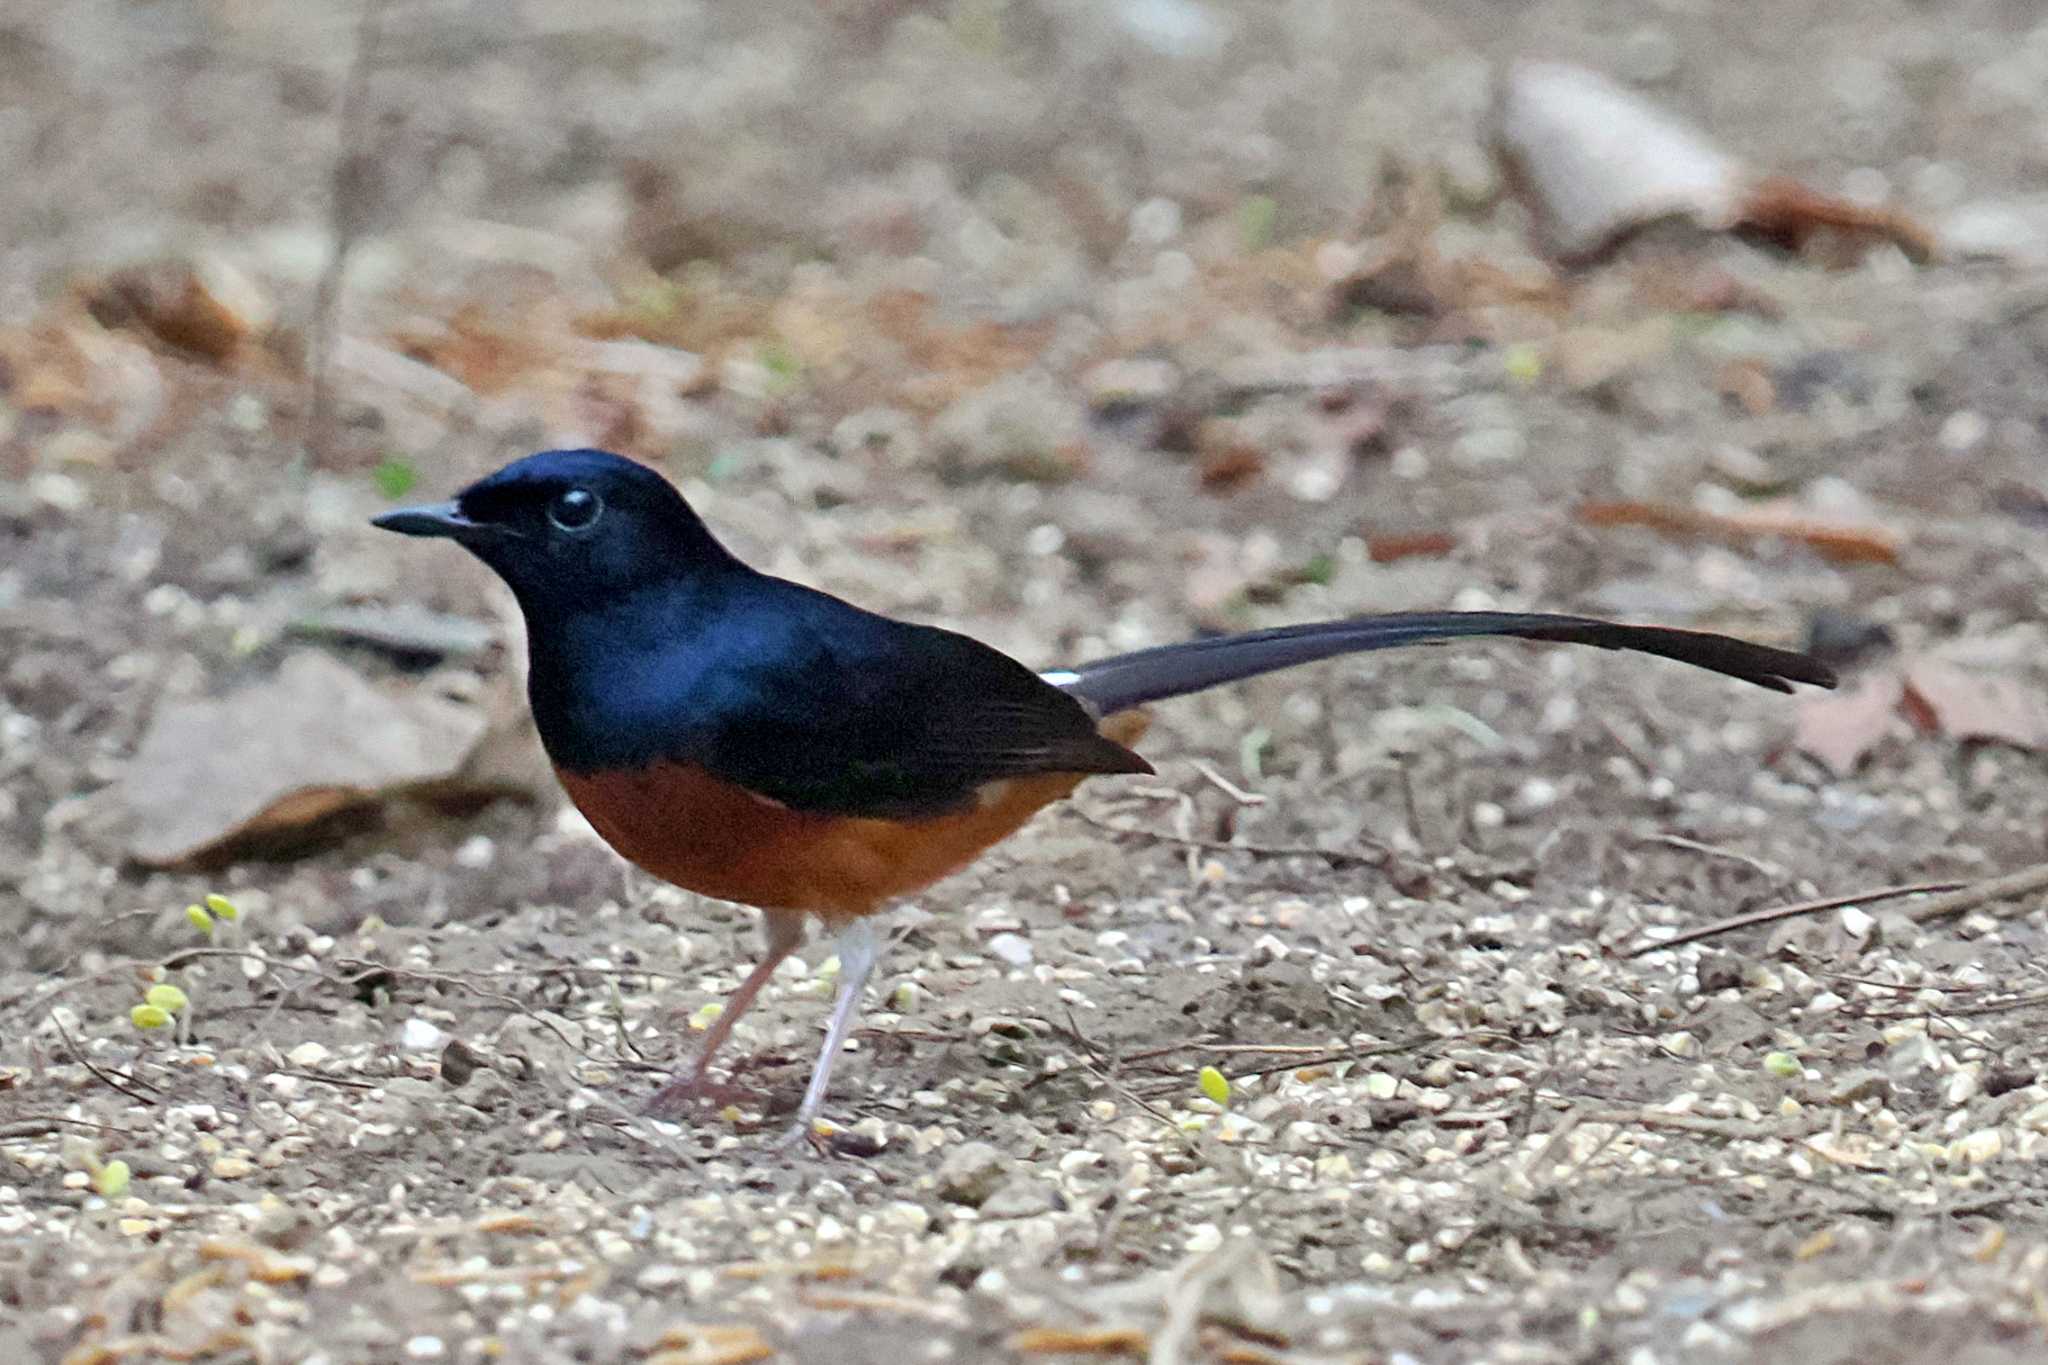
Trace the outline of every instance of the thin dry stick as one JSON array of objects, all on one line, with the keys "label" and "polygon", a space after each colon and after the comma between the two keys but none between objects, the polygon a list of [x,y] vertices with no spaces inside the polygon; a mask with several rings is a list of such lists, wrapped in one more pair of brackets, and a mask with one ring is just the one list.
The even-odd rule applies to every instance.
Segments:
[{"label": "thin dry stick", "polygon": [[1069,810],[1085,823],[1106,833],[1185,848],[1244,855],[1266,859],[1289,858],[1321,859],[1333,866],[1355,866],[1384,867],[1393,856],[1391,850],[1352,851],[1301,846],[1274,846],[1205,839],[1115,823],[1077,806],[1068,806]]},{"label": "thin dry stick", "polygon": [[356,36],[356,48],[339,108],[339,145],[330,184],[329,226],[332,239],[331,255],[317,286],[311,332],[309,363],[311,383],[306,439],[299,456],[298,471],[304,473],[308,455],[318,458],[332,454],[335,421],[331,377],[334,352],[338,344],[340,300],[349,255],[366,217],[365,199],[373,160],[360,144],[366,114],[369,80],[375,61],[385,0],[363,0]]},{"label": "thin dry stick", "polygon": [[1909,895],[1953,891],[1967,884],[1951,880],[1891,886],[1750,912],[1726,918],[1667,939],[1640,944],[1621,955],[1626,959],[1707,939],[1754,926],[1821,912],[1846,906],[1868,904]]},{"label": "thin dry stick", "polygon": [[1740,851],[1709,844],[1674,834],[1662,833],[1648,836],[1642,841],[1738,862],[1766,877],[1774,880],[1784,876],[1784,870],[1774,864]]},{"label": "thin dry stick", "polygon": [[1907,915],[1915,923],[1922,924],[1963,914],[1980,906],[2010,899],[2048,888],[2048,862],[2013,873],[1973,884],[1909,909]]}]

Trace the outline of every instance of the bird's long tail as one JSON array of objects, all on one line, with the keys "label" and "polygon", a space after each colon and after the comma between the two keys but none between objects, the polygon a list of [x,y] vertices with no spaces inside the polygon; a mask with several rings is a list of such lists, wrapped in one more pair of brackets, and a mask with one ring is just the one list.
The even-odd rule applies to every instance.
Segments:
[{"label": "bird's long tail", "polygon": [[1616,623],[1564,615],[1487,612],[1422,612],[1365,616],[1189,641],[1119,655],[1044,676],[1086,703],[1101,715],[1334,656],[1470,637],[1507,637],[1641,652],[1679,661],[1781,692],[1791,692],[1794,681],[1832,688],[1836,680],[1831,669],[1809,656],[1707,632]]}]

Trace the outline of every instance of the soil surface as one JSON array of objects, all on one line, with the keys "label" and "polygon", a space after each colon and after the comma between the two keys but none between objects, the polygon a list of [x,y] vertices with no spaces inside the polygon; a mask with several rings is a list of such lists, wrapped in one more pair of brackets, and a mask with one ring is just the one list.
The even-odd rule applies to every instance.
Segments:
[{"label": "soil surface", "polygon": [[[2039,886],[1929,919],[1929,897],[2039,863],[2048,805],[2041,587],[2048,556],[2047,26],[2027,3],[1267,3],[1017,0],[327,6],[80,1],[0,18],[0,635],[0,1309],[0,1348],[25,1361],[755,1360],[2026,1361],[2048,1353],[2048,902]],[[1828,648],[1875,710],[1830,710],[1648,658],[1490,642],[1353,659],[1159,707],[1145,748],[1158,777],[1097,782],[904,910],[816,1147],[777,1145],[810,1066],[837,967],[823,939],[792,960],[737,1032],[729,1094],[678,1124],[638,1116],[760,949],[753,915],[640,877],[563,806],[519,717],[520,627],[500,586],[450,548],[381,536],[365,519],[548,444],[603,444],[658,463],[746,558],[881,610],[957,627],[1043,667],[1194,634],[1375,610],[1505,607],[1619,616]],[[1598,67],[1764,171],[1992,236],[1995,259],[1915,263],[1893,245],[1791,252],[1727,236],[1660,231],[1571,271],[1551,264],[1485,145],[1496,72],[1532,55]],[[311,651],[399,714],[469,717],[460,768],[314,781],[352,740],[261,711],[189,756],[175,746],[194,702],[250,697]],[[1843,904],[1657,948],[1725,916],[1838,896]]]}]

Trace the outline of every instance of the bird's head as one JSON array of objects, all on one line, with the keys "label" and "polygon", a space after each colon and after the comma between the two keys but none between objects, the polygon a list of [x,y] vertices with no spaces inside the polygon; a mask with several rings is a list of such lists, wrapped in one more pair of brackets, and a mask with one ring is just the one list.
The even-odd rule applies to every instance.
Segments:
[{"label": "bird's head", "polygon": [[528,613],[607,599],[647,586],[721,570],[735,563],[673,486],[655,470],[603,450],[549,450],[516,461],[465,488],[452,501],[397,510],[372,519],[375,526],[403,534],[453,539],[481,559],[508,583]]}]

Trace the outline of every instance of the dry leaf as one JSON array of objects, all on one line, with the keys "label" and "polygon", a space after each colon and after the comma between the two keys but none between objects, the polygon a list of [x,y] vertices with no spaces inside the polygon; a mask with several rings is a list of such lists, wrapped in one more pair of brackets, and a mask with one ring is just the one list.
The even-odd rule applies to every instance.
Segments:
[{"label": "dry leaf", "polygon": [[1591,70],[1561,63],[1525,62],[1508,67],[1498,87],[1493,114],[1493,139],[1517,187],[1529,198],[1552,248],[1565,260],[1580,260],[1598,256],[1628,234],[1661,218],[1688,218],[1712,230],[1734,226],[1747,178],[1740,162],[1711,143],[1703,135],[1626,88]]},{"label": "dry leaf", "polygon": [[1150,1350],[1150,1339],[1147,1333],[1135,1327],[1101,1327],[1074,1329],[1047,1327],[1023,1329],[1012,1335],[1008,1343],[1011,1350],[1024,1354],[1146,1355]]},{"label": "dry leaf", "polygon": [[308,652],[289,657],[275,677],[220,698],[172,702],[161,709],[119,784],[118,796],[129,817],[129,856],[151,867],[175,866],[222,853],[237,844],[302,829],[341,811],[432,786],[455,777],[486,728],[484,712],[417,690],[397,695],[381,691],[326,655]]},{"label": "dry leaf", "polygon": [[1816,759],[1838,777],[1848,777],[1871,750],[1889,735],[1905,730],[1897,710],[1904,690],[1901,680],[1888,669],[1840,691],[1803,693],[1795,702],[1795,745],[1798,750]]},{"label": "dry leaf", "polygon": [[1382,564],[1413,558],[1439,558],[1453,554],[1459,545],[1458,537],[1449,532],[1412,532],[1369,537],[1367,542],[1368,554],[1372,562]]},{"label": "dry leaf", "polygon": [[120,269],[86,290],[86,307],[108,329],[140,328],[164,344],[217,363],[232,361],[245,343],[269,330],[275,319],[275,308],[254,281],[223,258],[206,254],[190,260],[166,260]]},{"label": "dry leaf", "polygon": [[1589,526],[1639,526],[1679,536],[1707,536],[1737,542],[1771,537],[1798,540],[1830,560],[1841,563],[1897,563],[1904,539],[1898,533],[1881,526],[1837,521],[1811,516],[1779,504],[1766,504],[1725,514],[1674,505],[1632,501],[1582,503],[1577,512],[1578,520]]},{"label": "dry leaf", "polygon": [[1916,263],[1927,263],[1937,252],[1934,232],[1899,210],[1864,205],[1822,193],[1786,176],[1768,176],[1747,192],[1734,224],[1737,229],[1790,250],[1805,251],[1821,234],[1834,234],[1844,240],[1850,254],[1844,264],[1853,263],[1862,246],[1874,241],[1890,241]]},{"label": "dry leaf", "polygon": [[1716,380],[1717,390],[1723,397],[1734,400],[1751,416],[1765,416],[1776,407],[1777,397],[1775,384],[1766,365],[1753,357],[1730,359],[1721,369]]},{"label": "dry leaf", "polygon": [[1828,235],[1859,251],[1874,242],[1892,242],[1917,262],[1929,260],[1935,252],[1934,233],[1901,211],[1867,206],[1822,193],[1786,176],[1758,176],[1700,132],[1638,94],[1592,70],[1561,63],[1527,62],[1511,65],[1500,79],[1493,112],[1492,138],[1517,190],[1530,202],[1553,252],[1569,262],[1596,259],[1638,230],[1662,220],[1684,220],[1710,232],[1741,231],[1797,251]]},{"label": "dry leaf", "polygon": [[2012,676],[1981,672],[1939,655],[1911,656],[1864,679],[1858,686],[1838,692],[1802,695],[1796,706],[1795,747],[1826,765],[1836,776],[1847,776],[1886,736],[1907,733],[1907,722],[1925,733],[1956,741],[1973,740],[2003,743],[2034,750],[2048,749],[2048,695]]},{"label": "dry leaf", "polygon": [[742,1365],[774,1357],[775,1351],[755,1327],[744,1324],[717,1324],[713,1325],[678,1325],[666,1329],[659,1338],[656,1351],[647,1358],[647,1365]]},{"label": "dry leaf", "polygon": [[1921,656],[1904,664],[1904,700],[1908,716],[1924,729],[1957,740],[1987,740],[2032,749],[2048,748],[2048,698],[2013,677],[1977,673],[1942,658]]}]

